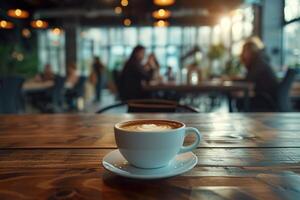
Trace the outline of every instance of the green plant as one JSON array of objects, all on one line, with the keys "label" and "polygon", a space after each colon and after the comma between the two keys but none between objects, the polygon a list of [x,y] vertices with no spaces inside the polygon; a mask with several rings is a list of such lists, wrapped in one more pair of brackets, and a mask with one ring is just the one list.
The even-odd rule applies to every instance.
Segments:
[{"label": "green plant", "polygon": [[224,74],[231,75],[236,75],[240,73],[241,71],[242,66],[241,65],[240,61],[238,57],[232,57],[231,59],[226,62],[224,70]]},{"label": "green plant", "polygon": [[219,44],[215,45],[211,45],[210,50],[209,48],[208,56],[210,60],[214,60],[219,59],[223,57],[225,53],[225,49],[226,50],[224,45],[222,44]]},{"label": "green plant", "polygon": [[15,49],[19,49],[21,48],[16,48],[12,45],[0,45],[0,54],[1,58],[0,67],[0,75],[19,75],[23,76],[27,78],[34,76],[38,71],[38,59],[37,52],[36,50],[30,51],[15,50]]},{"label": "green plant", "polygon": [[0,65],[0,75],[3,75],[10,74],[11,68],[8,66],[10,66],[10,62],[11,58],[10,60],[12,50],[13,50],[12,46],[6,45],[0,45],[0,58],[1,56]]}]

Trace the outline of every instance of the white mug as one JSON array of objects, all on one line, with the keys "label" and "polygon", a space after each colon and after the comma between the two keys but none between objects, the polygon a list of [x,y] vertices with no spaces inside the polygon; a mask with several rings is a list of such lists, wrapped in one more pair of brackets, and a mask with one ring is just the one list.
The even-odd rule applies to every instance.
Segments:
[{"label": "white mug", "polygon": [[[166,166],[169,162],[173,160],[177,154],[183,153],[191,151],[196,148],[199,144],[201,139],[201,135],[199,131],[195,128],[191,127],[186,127],[184,123],[176,121],[168,120],[156,120],[148,119],[146,120],[136,120],[124,122],[117,123],[114,127],[115,139],[120,152],[129,163],[137,167],[142,168],[158,168]],[[155,121],[162,121],[181,124],[179,128],[164,130],[166,131],[132,131],[121,128],[124,124],[129,123],[136,122],[143,123],[143,121],[153,121],[155,125]],[[187,146],[183,146],[184,140],[187,134],[194,133],[196,138],[193,144]]]}]

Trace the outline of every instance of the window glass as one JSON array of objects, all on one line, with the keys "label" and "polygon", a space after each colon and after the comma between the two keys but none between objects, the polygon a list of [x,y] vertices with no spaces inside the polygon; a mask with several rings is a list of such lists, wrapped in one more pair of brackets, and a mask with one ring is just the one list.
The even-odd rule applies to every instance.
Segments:
[{"label": "window glass", "polygon": [[286,21],[290,21],[292,20],[300,17],[300,0],[285,0],[284,16]]},{"label": "window glass", "polygon": [[300,20],[299,22],[295,22],[287,25],[284,27],[284,44],[285,54],[284,52],[285,58],[285,64],[291,66],[298,64],[300,64],[300,36],[299,38],[300,32]]},{"label": "window glass", "polygon": [[41,72],[46,64],[48,63],[51,65],[52,69],[55,73],[62,74],[65,72],[65,35],[63,31],[62,31],[58,34],[53,33],[51,30],[47,30],[43,31],[39,31],[38,34],[38,46],[39,52],[38,50],[39,60],[39,68]]},{"label": "window glass", "polygon": [[137,39],[138,41],[137,34],[137,29],[135,28],[124,28],[124,43],[122,44],[133,46],[137,45]]},{"label": "window glass", "polygon": [[171,44],[180,45],[181,43],[181,38],[182,40],[181,34],[182,32],[180,27],[171,27],[170,29],[169,27],[168,39],[168,43]]},{"label": "window glass", "polygon": [[124,40],[123,39],[123,29],[121,28],[110,28],[109,31],[109,44],[114,45],[119,45],[123,44]]},{"label": "window glass", "polygon": [[160,28],[154,28],[154,38],[155,42],[154,40],[155,45],[162,46],[162,45],[166,45],[167,43],[167,28],[163,27],[162,28],[158,27]]},{"label": "window glass", "polygon": [[147,47],[151,46],[152,44],[152,28],[150,27],[142,27],[144,28],[140,28],[139,31],[139,43]]}]

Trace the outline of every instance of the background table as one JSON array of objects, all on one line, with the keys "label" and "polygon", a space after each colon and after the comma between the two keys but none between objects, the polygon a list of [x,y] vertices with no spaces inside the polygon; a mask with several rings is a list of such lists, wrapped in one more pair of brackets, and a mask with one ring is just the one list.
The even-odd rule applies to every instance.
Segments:
[{"label": "background table", "polygon": [[[268,199],[299,199],[300,195],[299,185],[300,181],[300,114],[293,114],[172,114],[102,115],[12,115],[0,116],[0,199],[144,199],[210,199],[214,200],[227,199],[245,200]],[[116,148],[113,133],[113,125],[119,121],[142,118],[173,119],[183,121],[189,126],[193,126],[199,129],[204,135],[204,140],[194,152],[199,158],[197,166],[187,173],[180,176],[158,180],[146,181],[123,178],[106,171],[101,165],[101,161],[104,155]],[[192,141],[189,136],[187,142]]]},{"label": "background table", "polygon": [[162,84],[146,85],[143,87],[145,91],[148,91],[153,93],[154,94],[158,92],[175,92],[180,96],[184,97],[185,94],[191,94],[196,95],[206,93],[217,92],[221,94],[225,94],[227,97],[229,101],[228,102],[229,111],[232,112],[231,99],[231,93],[236,92],[242,92],[242,96],[244,99],[244,109],[245,111],[249,111],[249,96],[254,87],[252,83],[245,82],[231,81],[204,81],[197,84],[198,85],[186,84]]},{"label": "background table", "polygon": [[23,85],[22,90],[26,93],[30,93],[35,92],[44,91],[48,89],[49,89],[54,86],[54,81],[39,81],[30,80],[26,81]]}]

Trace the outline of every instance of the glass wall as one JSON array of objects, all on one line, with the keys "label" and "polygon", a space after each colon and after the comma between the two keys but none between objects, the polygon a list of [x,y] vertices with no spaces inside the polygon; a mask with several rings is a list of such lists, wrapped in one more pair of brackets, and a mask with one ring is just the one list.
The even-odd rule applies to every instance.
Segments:
[{"label": "glass wall", "polygon": [[286,21],[286,25],[284,27],[284,61],[285,65],[290,66],[296,66],[300,65],[300,36],[299,38],[300,32],[300,0],[285,0],[284,16]]},{"label": "glass wall", "polygon": [[285,0],[284,16],[285,20],[285,21],[289,21],[293,20],[297,18],[300,18],[300,0]]},{"label": "glass wall", "polygon": [[[230,55],[237,55],[240,53],[242,41],[253,34],[253,11],[252,7],[248,5],[233,11],[224,16],[217,25],[211,27],[207,26],[195,27],[180,27],[172,26],[167,28],[149,27],[77,27],[77,64],[82,74],[89,74],[93,56],[99,56],[109,71],[115,69],[120,70],[130,54],[133,48],[138,44],[144,45],[148,53],[155,53],[161,66],[162,72],[164,72],[167,66],[173,67],[175,71],[183,66],[181,59],[182,56],[187,54],[197,47],[201,52],[199,58],[205,59],[212,45],[222,44],[227,49],[226,53]],[[52,65],[55,72],[63,73],[65,70],[65,34],[62,32],[59,33],[48,30],[39,32],[39,55],[41,67],[48,63]]]},{"label": "glass wall", "polygon": [[51,30],[39,30],[38,35],[38,45],[39,65],[39,69],[41,72],[46,64],[50,64],[52,68],[53,71],[58,74],[62,74],[62,76],[65,72],[65,35],[63,31],[59,31],[56,29],[55,31]]}]

